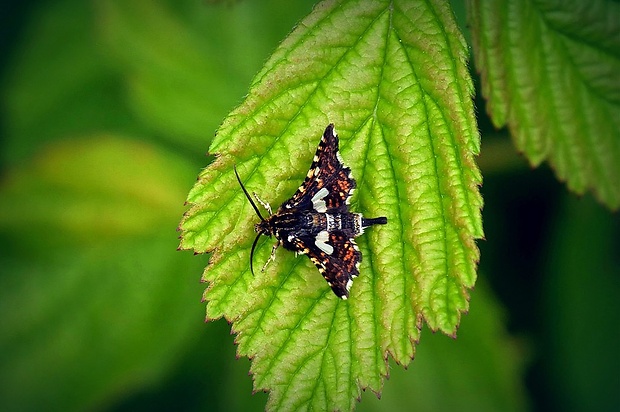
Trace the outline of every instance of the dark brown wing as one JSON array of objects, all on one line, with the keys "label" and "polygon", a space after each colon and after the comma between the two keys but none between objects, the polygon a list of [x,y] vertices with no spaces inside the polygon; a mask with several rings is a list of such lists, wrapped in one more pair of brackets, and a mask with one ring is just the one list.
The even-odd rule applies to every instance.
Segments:
[{"label": "dark brown wing", "polygon": [[311,166],[303,183],[298,189],[291,199],[283,203],[280,209],[315,210],[322,213],[330,209],[343,212],[348,210],[348,200],[356,186],[356,182],[351,175],[351,169],[344,165],[339,154],[339,141],[333,123],[327,127],[319,144]]},{"label": "dark brown wing", "polygon": [[311,260],[317,267],[332,289],[337,296],[343,299],[347,299],[349,294],[349,290],[352,284],[352,280],[359,274],[359,263],[362,257],[358,247],[353,238],[349,238],[342,231],[334,231],[330,233],[322,232],[315,238],[308,236],[296,238],[291,241],[299,248],[298,253],[307,254]]}]

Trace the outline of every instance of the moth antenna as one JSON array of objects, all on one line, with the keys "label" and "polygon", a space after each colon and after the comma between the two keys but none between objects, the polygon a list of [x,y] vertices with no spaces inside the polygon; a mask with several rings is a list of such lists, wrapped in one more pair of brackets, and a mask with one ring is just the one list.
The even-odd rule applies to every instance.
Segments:
[{"label": "moth antenna", "polygon": [[[259,218],[263,221],[265,220],[260,213],[260,212],[253,200],[251,198],[249,194],[243,184],[240,178],[236,169],[236,165],[233,166],[233,167],[238,181],[247,199],[248,199]],[[257,241],[255,239],[254,245],[255,245]]]},{"label": "moth antenna", "polygon": [[253,255],[258,241],[261,235],[260,232],[255,239],[252,246],[251,250],[250,261],[250,266],[252,275],[254,276],[253,267]]}]

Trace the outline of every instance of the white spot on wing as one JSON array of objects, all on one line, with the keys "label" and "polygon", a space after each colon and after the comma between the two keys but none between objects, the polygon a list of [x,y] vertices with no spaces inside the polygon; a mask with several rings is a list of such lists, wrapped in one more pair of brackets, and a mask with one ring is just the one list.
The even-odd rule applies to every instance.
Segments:
[{"label": "white spot on wing", "polygon": [[322,231],[317,234],[315,241],[315,245],[324,252],[330,255],[332,254],[334,250],[332,246],[327,243],[327,242],[329,238],[329,233],[326,231]]},{"label": "white spot on wing", "polygon": [[346,286],[346,290],[349,291],[353,283],[352,279],[349,279],[347,282]]},{"label": "white spot on wing", "polygon": [[311,199],[315,210],[320,213],[324,213],[327,209],[325,201],[323,200],[329,193],[329,191],[325,188],[321,188]]},{"label": "white spot on wing", "polygon": [[345,202],[348,206],[350,204],[350,200],[355,190],[355,188],[351,188],[346,198]]}]

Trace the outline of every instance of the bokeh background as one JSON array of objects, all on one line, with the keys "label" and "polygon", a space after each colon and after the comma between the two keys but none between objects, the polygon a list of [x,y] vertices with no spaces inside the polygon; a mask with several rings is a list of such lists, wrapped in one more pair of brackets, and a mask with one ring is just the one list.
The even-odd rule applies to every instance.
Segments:
[{"label": "bokeh background", "polygon": [[[287,33],[312,9],[313,1],[96,0],[14,1],[0,2],[0,410],[90,410],[121,411],[130,410],[243,411],[264,409],[267,394],[253,394],[248,360],[235,358],[234,338],[225,320],[205,324],[200,277],[209,257],[178,251],[176,227],[184,211],[183,202],[200,169],[211,161],[205,154],[220,121],[243,99],[253,75]],[[406,370],[394,363],[380,401],[373,393],[363,393],[359,411],[400,410],[442,411],[447,410],[620,410],[620,219],[587,195],[579,198],[569,193],[545,165],[533,171],[514,150],[506,130],[495,131],[484,115],[484,100],[476,98],[483,144],[479,160],[484,176],[484,217],[486,240],[479,243],[482,253],[479,282],[471,294],[471,310],[463,319],[456,340],[424,330],[414,361]],[[456,17],[466,31],[464,6],[454,1]]]}]

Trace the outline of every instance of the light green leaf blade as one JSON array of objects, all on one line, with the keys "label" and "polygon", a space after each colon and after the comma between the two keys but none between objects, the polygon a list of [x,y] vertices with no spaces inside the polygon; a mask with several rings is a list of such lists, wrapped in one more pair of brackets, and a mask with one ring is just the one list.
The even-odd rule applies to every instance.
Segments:
[{"label": "light green leaf blade", "polygon": [[590,2],[575,1],[562,3],[546,1],[509,0],[494,2],[469,1],[476,65],[482,76],[482,91],[488,102],[487,109],[497,127],[509,126],[518,150],[524,153],[532,165],[536,166],[547,159],[559,179],[566,182],[570,190],[582,195],[587,190],[591,190],[601,202],[613,209],[620,207],[620,84],[620,5],[616,2],[601,0]]},{"label": "light green leaf blade", "polygon": [[[245,102],[224,121],[210,149],[218,159],[203,171],[188,197],[190,208],[181,223],[181,247],[199,252],[214,251],[203,278],[210,283],[205,295],[208,319],[223,317],[233,322],[240,354],[252,358],[255,390],[270,390],[269,409],[352,409],[363,387],[379,392],[387,369],[388,353],[400,364],[409,363],[423,321],[433,329],[454,335],[462,312],[468,309],[468,289],[474,285],[478,252],[474,239],[482,237],[480,184],[481,178],[473,158],[480,148],[471,99],[472,85],[466,66],[467,50],[450,11],[443,3],[352,1],[320,3],[278,48],[255,79]],[[351,167],[358,184],[350,209],[370,217],[388,216],[388,225],[373,228],[356,240],[364,257],[348,301],[338,300],[309,260],[281,250],[266,272],[251,276],[249,265],[250,247],[254,238],[253,225],[258,220],[239,187],[233,171],[234,163],[249,191],[254,191],[275,207],[291,196],[304,178],[324,128],[331,121],[337,126],[343,160]],[[268,258],[273,240],[260,240],[254,260],[262,263]]]}]

